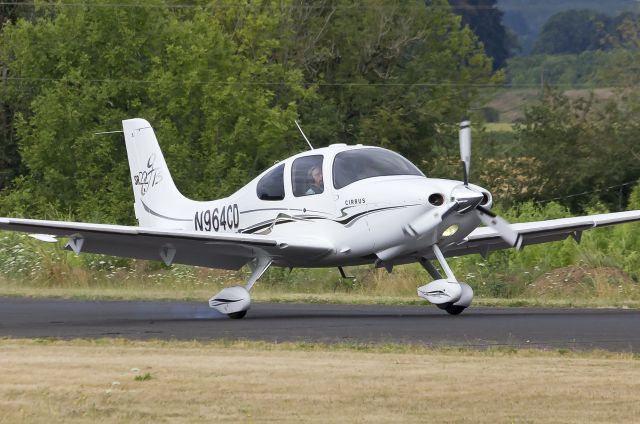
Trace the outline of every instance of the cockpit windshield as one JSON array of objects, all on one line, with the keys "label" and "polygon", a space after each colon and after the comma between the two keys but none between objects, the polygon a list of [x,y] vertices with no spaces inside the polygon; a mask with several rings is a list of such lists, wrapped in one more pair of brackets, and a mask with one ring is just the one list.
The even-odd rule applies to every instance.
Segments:
[{"label": "cockpit windshield", "polygon": [[340,189],[354,182],[371,177],[401,175],[408,175],[425,176],[422,172],[410,162],[406,159],[398,154],[387,150],[376,148],[364,148],[344,151],[336,155],[333,164],[333,181],[335,189]]}]

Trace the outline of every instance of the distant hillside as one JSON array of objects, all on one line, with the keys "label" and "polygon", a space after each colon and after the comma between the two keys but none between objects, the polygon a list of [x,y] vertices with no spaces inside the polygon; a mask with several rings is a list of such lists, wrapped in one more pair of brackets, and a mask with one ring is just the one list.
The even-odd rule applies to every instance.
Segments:
[{"label": "distant hillside", "polygon": [[537,37],[548,18],[559,12],[571,9],[593,9],[613,16],[625,11],[633,11],[640,12],[640,4],[634,0],[538,0],[534,1],[526,0],[498,0],[498,6],[504,13],[503,23],[516,33],[523,49],[522,54],[528,54],[531,50]]},{"label": "distant hillside", "polygon": [[587,88],[625,86],[640,84],[640,76],[633,64],[638,63],[639,52],[625,50],[610,50],[608,51],[586,51],[580,54],[546,55],[531,55],[523,57],[517,57],[509,59],[506,69],[506,83],[512,86],[523,86],[538,85],[544,83],[552,85],[560,85],[570,88]]}]

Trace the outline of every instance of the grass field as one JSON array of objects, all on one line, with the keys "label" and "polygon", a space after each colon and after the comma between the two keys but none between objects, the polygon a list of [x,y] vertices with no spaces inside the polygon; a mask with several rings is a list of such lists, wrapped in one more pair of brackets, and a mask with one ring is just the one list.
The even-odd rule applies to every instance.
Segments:
[{"label": "grass field", "polygon": [[366,346],[295,344],[278,345],[256,342],[134,342],[107,340],[90,341],[0,340],[0,409],[3,423],[24,422],[173,422],[465,422],[474,423],[517,422],[558,422],[569,423],[600,422],[636,422],[640,412],[640,359],[637,354],[589,353],[499,350],[481,352],[401,346]]},{"label": "grass field", "polygon": [[[501,123],[512,123],[523,117],[525,108],[530,106],[536,102],[541,96],[541,88],[516,89],[510,88],[511,89],[498,90],[491,99],[485,106],[495,109],[499,114]],[[603,104],[608,100],[613,99],[616,93],[614,88],[606,88],[584,89],[573,89],[565,90],[563,93],[571,99],[581,98],[587,99],[593,94],[594,101],[598,104]],[[488,126],[488,129],[494,131],[510,131],[510,126],[499,126]]]},{"label": "grass field", "polygon": [[[205,288],[188,288],[184,290],[168,287],[143,288],[136,286],[126,288],[92,287],[33,287],[0,281],[0,296],[13,297],[41,298],[45,297],[84,300],[170,300],[206,302],[215,292]],[[253,301],[260,302],[291,303],[336,304],[418,305],[427,305],[426,301],[412,293],[408,294],[390,295],[356,293],[342,290],[332,292],[298,293],[268,288],[254,288],[251,294]],[[494,297],[481,297],[475,296],[472,306],[498,307],[541,307],[574,308],[640,308],[640,300],[607,297],[601,298],[582,298],[569,296],[565,298],[527,297],[500,298]]]}]

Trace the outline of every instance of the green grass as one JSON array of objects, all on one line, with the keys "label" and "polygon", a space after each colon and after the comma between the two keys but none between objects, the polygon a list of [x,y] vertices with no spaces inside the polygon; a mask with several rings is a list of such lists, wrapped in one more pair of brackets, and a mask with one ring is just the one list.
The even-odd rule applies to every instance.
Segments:
[{"label": "green grass", "polygon": [[148,381],[152,379],[152,378],[151,374],[147,372],[148,373],[146,373],[142,375],[138,375],[134,377],[134,381]]},{"label": "green grass", "polygon": [[[53,298],[83,300],[128,300],[185,301],[206,302],[215,292],[205,290],[195,291],[188,291],[132,288],[126,289],[90,288],[39,288],[10,285],[0,282],[0,296],[28,298]],[[396,296],[353,294],[349,292],[305,293],[298,293],[263,290],[256,287],[252,293],[252,299],[256,302],[289,303],[326,304],[396,305],[408,305],[434,307],[416,295]],[[565,308],[640,308],[640,301],[631,299],[589,298],[578,298],[554,299],[525,297],[507,298],[497,298],[476,296],[471,307],[530,307]]]},{"label": "green grass", "polygon": [[512,123],[502,122],[495,122],[491,123],[487,123],[485,124],[486,128],[487,131],[492,132],[505,132],[509,133],[513,132],[513,125]]},{"label": "green grass", "polygon": [[[522,357],[562,357],[604,359],[627,359],[640,360],[640,353],[626,352],[615,352],[598,349],[587,350],[528,348],[522,348],[507,346],[496,346],[484,348],[463,346],[429,346],[420,344],[402,343],[377,343],[343,342],[330,343],[301,341],[291,342],[278,342],[232,339],[200,340],[185,341],[177,340],[135,340],[120,338],[86,339],[81,338],[69,340],[64,340],[55,338],[15,339],[5,337],[0,339],[0,347],[17,343],[29,345],[93,347],[107,346],[133,348],[168,348],[181,349],[206,348],[246,351],[250,350],[263,351],[343,352],[384,353],[421,355],[436,354],[459,356],[501,357],[505,356]],[[135,381],[147,381],[154,378],[150,372],[133,377]]]}]

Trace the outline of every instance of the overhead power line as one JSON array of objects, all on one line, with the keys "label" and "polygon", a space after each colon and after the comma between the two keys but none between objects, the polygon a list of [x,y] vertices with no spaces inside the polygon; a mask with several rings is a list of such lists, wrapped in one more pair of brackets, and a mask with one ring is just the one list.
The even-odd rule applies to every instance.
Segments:
[{"label": "overhead power line", "polygon": [[[351,82],[347,81],[333,82],[325,82],[303,81],[298,82],[286,81],[216,81],[176,79],[166,80],[125,79],[113,78],[93,78],[77,79],[55,78],[23,77],[7,77],[1,82],[56,82],[67,81],[71,83],[108,83],[153,84],[186,84],[232,86],[242,85],[249,86],[279,86],[285,84],[295,84],[334,87],[462,87],[505,89],[520,88],[540,88],[538,83],[507,83],[503,84],[487,83],[462,83],[446,81],[440,82],[414,82],[410,83],[392,82]],[[550,83],[545,86],[560,88],[581,88],[586,89],[609,88],[623,88],[627,86],[616,83],[608,84],[586,84]]]},{"label": "overhead power line", "polygon": [[[211,7],[229,9],[239,9],[262,8],[269,7],[287,9],[357,9],[384,8],[397,8],[398,5],[387,3],[362,2],[362,4],[346,5],[317,5],[309,4],[273,5],[256,3],[252,4],[230,3],[221,3],[213,2],[206,4],[187,4],[169,3],[165,4],[125,3],[68,2],[60,3],[13,2],[0,2],[0,5],[11,5],[29,7],[96,7],[119,8],[175,8],[190,9]],[[438,9],[451,9],[449,5],[425,5],[426,7]],[[468,7],[467,9],[493,9],[493,7],[489,7],[482,5]]]},{"label": "overhead power line", "polygon": [[543,200],[536,201],[535,203],[547,203],[555,201],[564,200],[582,196],[610,191],[617,190],[621,192],[624,188],[633,186],[638,184],[638,180],[634,180],[626,182],[620,184],[597,189],[575,193]]},{"label": "overhead power line", "polygon": [[[52,8],[73,7],[118,8],[157,8],[180,9],[211,8],[239,9],[262,8],[270,7],[281,9],[336,9],[340,10],[355,9],[368,9],[377,8],[392,9],[400,7],[399,5],[385,2],[362,1],[358,4],[318,5],[310,4],[272,5],[255,3],[255,4],[223,3],[214,2],[199,5],[174,3],[160,4],[130,3],[66,2],[0,1],[0,5],[27,7],[48,7]],[[430,4],[427,0],[424,7],[431,9],[479,10],[521,11],[542,10],[553,10],[553,7],[535,2],[530,2],[513,6],[504,5],[499,7],[495,5],[464,5]],[[627,0],[628,6],[619,9],[625,10],[636,10],[637,0]]]}]

